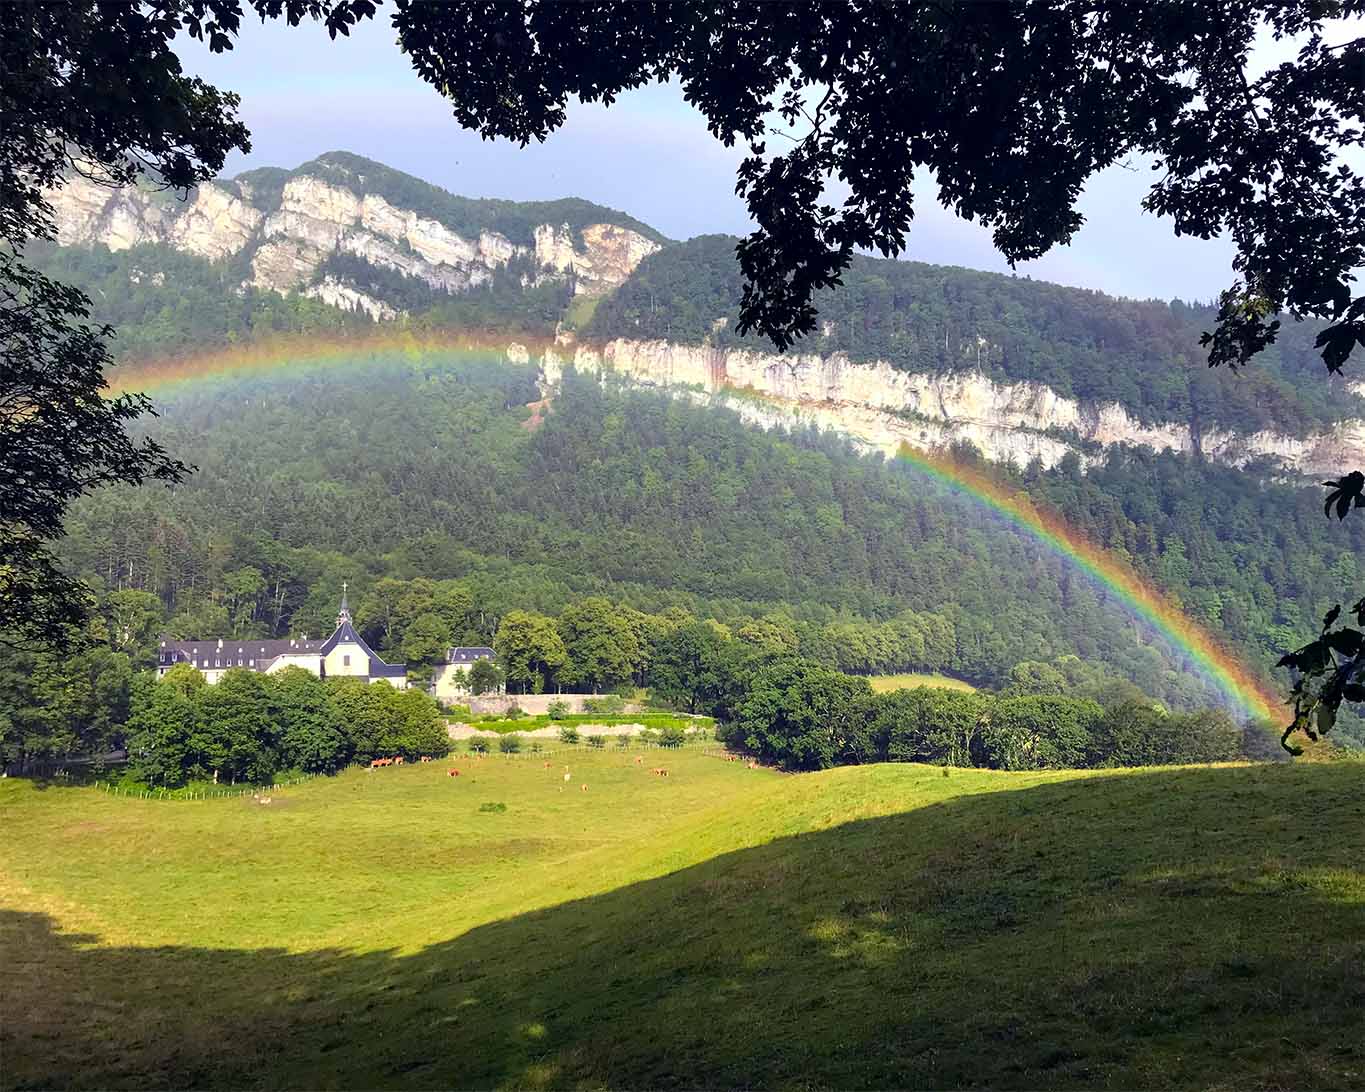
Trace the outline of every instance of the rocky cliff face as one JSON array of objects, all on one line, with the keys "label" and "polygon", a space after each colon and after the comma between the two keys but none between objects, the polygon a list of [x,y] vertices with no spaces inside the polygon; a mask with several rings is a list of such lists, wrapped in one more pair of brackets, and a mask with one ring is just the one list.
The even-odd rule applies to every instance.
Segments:
[{"label": "rocky cliff face", "polygon": [[519,245],[498,232],[484,231],[467,238],[438,220],[392,204],[382,196],[301,173],[288,179],[273,211],[255,205],[250,187],[205,183],[182,202],[173,195],[134,188],[112,190],[77,177],[49,195],[55,211],[58,242],[64,245],[104,245],[116,251],[144,244],[167,245],[214,261],[249,254],[250,274],[245,283],[261,289],[283,293],[298,292],[363,311],[378,319],[396,317],[399,309],[325,273],[321,268],[331,254],[347,253],[421,281],[438,292],[459,293],[490,280],[495,271],[519,257],[529,258],[535,271],[529,280],[574,276],[576,294],[605,295],[624,281],[643,258],[660,248],[658,243],[631,229],[611,223],[589,224],[577,232],[567,224],[539,224],[533,231],[533,245]]},{"label": "rocky cliff face", "polygon": [[1143,425],[1115,404],[1088,408],[1036,383],[998,383],[977,372],[942,375],[908,374],[883,362],[853,365],[842,354],[785,356],[656,341],[612,340],[601,346],[576,345],[566,338],[542,360],[545,383],[554,385],[567,364],[593,373],[607,368],[649,385],[722,397],[746,419],[765,426],[810,424],[847,435],[864,449],[894,455],[903,445],[926,451],[968,440],[989,460],[1025,465],[1035,458],[1052,467],[1071,451],[1085,459],[1094,446],[1129,445],[1188,453],[1198,450],[1215,461],[1237,466],[1265,457],[1280,460],[1286,469],[1316,476],[1365,461],[1365,421],[1347,421],[1332,430],[1301,438],[1271,433],[1239,434],[1210,431],[1195,437],[1189,428],[1177,424]]}]

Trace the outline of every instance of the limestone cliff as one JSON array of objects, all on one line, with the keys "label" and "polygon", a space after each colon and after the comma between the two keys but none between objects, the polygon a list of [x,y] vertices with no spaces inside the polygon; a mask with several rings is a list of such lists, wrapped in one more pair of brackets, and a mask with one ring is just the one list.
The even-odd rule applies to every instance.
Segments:
[{"label": "limestone cliff", "polygon": [[1268,432],[1245,434],[1211,431],[1195,436],[1187,426],[1175,424],[1143,425],[1118,405],[1084,406],[1036,383],[999,383],[977,372],[931,375],[899,372],[886,363],[854,364],[841,354],[770,354],[655,341],[616,339],[599,346],[579,345],[565,338],[541,361],[545,383],[553,387],[566,365],[594,373],[606,368],[648,385],[721,398],[752,422],[768,426],[813,425],[847,435],[865,450],[894,454],[904,444],[919,450],[945,448],[957,441],[969,441],[989,460],[1024,465],[1036,458],[1050,467],[1071,451],[1085,459],[1094,446],[1128,445],[1187,453],[1198,450],[1212,460],[1238,466],[1263,457],[1279,460],[1284,469],[1317,476],[1365,461],[1365,421],[1351,420],[1313,436],[1295,437]]},{"label": "limestone cliff", "polygon": [[[328,274],[322,267],[332,254],[347,253],[419,281],[439,292],[458,293],[487,282],[513,259],[525,258],[532,270],[526,282],[572,276],[576,294],[595,296],[613,291],[660,243],[629,227],[611,223],[540,223],[519,243],[492,229],[461,233],[434,216],[399,207],[378,193],[366,192],[364,175],[342,171],[344,184],[300,170],[287,179],[274,205],[246,183],[206,183],[181,201],[175,194],[135,187],[113,190],[76,176],[48,195],[55,212],[58,242],[64,246],[102,244],[116,251],[147,244],[165,245],[215,261],[242,256],[250,262],[246,285],[281,293],[299,292],[363,311],[378,319],[397,317],[400,309]],[[325,157],[317,163],[338,173]]]}]

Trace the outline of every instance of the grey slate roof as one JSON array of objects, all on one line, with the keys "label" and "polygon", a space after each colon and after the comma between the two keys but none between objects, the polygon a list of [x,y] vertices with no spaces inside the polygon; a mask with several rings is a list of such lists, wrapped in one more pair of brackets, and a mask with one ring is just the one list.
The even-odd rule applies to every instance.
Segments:
[{"label": "grey slate roof", "polygon": [[192,641],[163,641],[158,651],[158,664],[164,668],[185,662],[198,669],[216,669],[241,666],[264,673],[278,657],[292,655],[307,655],[324,657],[340,643],[355,643],[368,659],[368,676],[374,678],[398,678],[406,675],[406,664],[387,664],[371,649],[347,619],[325,640],[277,639],[212,639]]},{"label": "grey slate roof", "polygon": [[198,669],[237,666],[251,667],[261,671],[268,663],[283,655],[318,654],[323,642],[319,640],[281,639],[247,639],[212,638],[200,640],[164,641],[158,649],[158,666],[170,666],[180,663],[187,663]]},{"label": "grey slate roof", "polygon": [[448,649],[446,663],[457,664],[469,664],[478,660],[493,659],[495,654],[493,649],[485,646],[462,646]]}]

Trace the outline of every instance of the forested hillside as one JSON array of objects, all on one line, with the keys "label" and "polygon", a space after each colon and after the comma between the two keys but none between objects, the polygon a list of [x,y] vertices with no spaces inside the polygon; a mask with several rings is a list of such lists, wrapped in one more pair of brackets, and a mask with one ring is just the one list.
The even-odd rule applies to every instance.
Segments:
[{"label": "forested hillside", "polygon": [[[1209,369],[1198,337],[1213,326],[1213,309],[1179,302],[1133,301],[1022,278],[912,262],[856,258],[841,287],[817,294],[820,334],[797,345],[799,351],[844,352],[854,361],[884,360],[905,372],[938,373],[978,370],[995,379],[1036,382],[1084,403],[1117,403],[1143,423],[1174,421],[1196,431],[1215,425],[1238,431],[1310,429],[1361,412],[1361,402],[1338,380],[1329,382],[1313,344],[1318,325],[1286,321],[1278,342],[1241,373]],[[646,258],[622,287],[598,306],[584,333],[588,338],[657,338],[772,351],[759,337],[736,334],[742,283],[731,236],[713,235],[669,246]]]},{"label": "forested hillside", "polygon": [[[552,614],[591,592],[655,613],[673,606],[729,623],[788,625],[803,652],[854,670],[830,644],[829,624],[887,622],[910,612],[943,618],[952,643],[915,663],[872,666],[946,670],[986,685],[1003,683],[1016,663],[1078,656],[1181,708],[1211,701],[1208,686],[1098,587],[998,518],[904,467],[862,459],[836,439],[756,433],[730,413],[569,375],[543,424],[530,431],[524,405],[537,397],[532,369],[432,357],[343,371],[304,370],[187,389],[164,398],[155,434],[198,464],[199,472],[178,490],[106,491],[81,504],[64,549],[73,567],[111,589],[140,589],[155,594],[176,634],[327,632],[342,579],[351,581],[369,637],[380,647],[401,647],[405,633],[385,623],[369,595],[382,579],[459,580],[469,598],[461,640],[487,642],[508,610],[527,608]],[[1314,620],[1353,578],[1360,521],[1327,526],[1313,495],[1169,455],[1115,453],[1087,475],[1074,463],[1021,475],[1031,492],[1133,563],[1255,663],[1265,665],[1313,631]]]}]

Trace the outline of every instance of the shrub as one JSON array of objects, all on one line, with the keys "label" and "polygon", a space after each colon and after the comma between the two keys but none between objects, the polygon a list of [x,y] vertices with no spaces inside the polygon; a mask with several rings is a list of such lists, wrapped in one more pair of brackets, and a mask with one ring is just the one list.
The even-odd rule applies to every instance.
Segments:
[{"label": "shrub", "polygon": [[633,736],[629,733],[624,733],[616,737],[616,743],[618,748],[623,750],[628,748],[631,744],[633,740]]},{"label": "shrub", "polygon": [[579,742],[579,733],[576,727],[569,725],[565,725],[560,728],[559,733],[559,738],[561,742],[566,744],[575,745]]},{"label": "shrub", "polygon": [[489,737],[479,736],[475,736],[468,739],[468,748],[471,753],[488,753],[490,749],[490,741]]},{"label": "shrub", "polygon": [[661,729],[659,735],[659,742],[661,746],[668,748],[677,748],[683,745],[685,737],[683,730],[679,726],[671,725]]},{"label": "shrub", "polygon": [[587,742],[590,747],[596,749],[600,749],[604,748],[606,742],[605,737],[598,735],[592,735],[587,737]]},{"label": "shrub", "polygon": [[639,740],[643,743],[653,743],[659,741],[659,731],[646,727],[641,730],[638,735]]},{"label": "shrub", "polygon": [[569,703],[562,700],[556,700],[549,703],[547,709],[547,714],[551,720],[559,720],[568,715],[570,711]]},{"label": "shrub", "polygon": [[522,745],[522,741],[520,737],[514,734],[500,736],[499,743],[499,749],[501,753],[511,754],[520,752]]},{"label": "shrub", "polygon": [[484,802],[478,809],[480,813],[499,813],[506,812],[508,806],[503,802]]},{"label": "shrub", "polygon": [[526,716],[525,711],[516,705],[510,705],[503,715],[504,719],[515,720],[520,719]]},{"label": "shrub", "polygon": [[598,697],[586,698],[583,702],[583,711],[588,714],[599,715],[621,715],[625,710],[625,700],[618,695],[611,694]]},{"label": "shrub", "polygon": [[529,750],[534,753],[538,753],[542,751],[543,747],[542,743],[538,740],[532,740],[529,744]]}]

